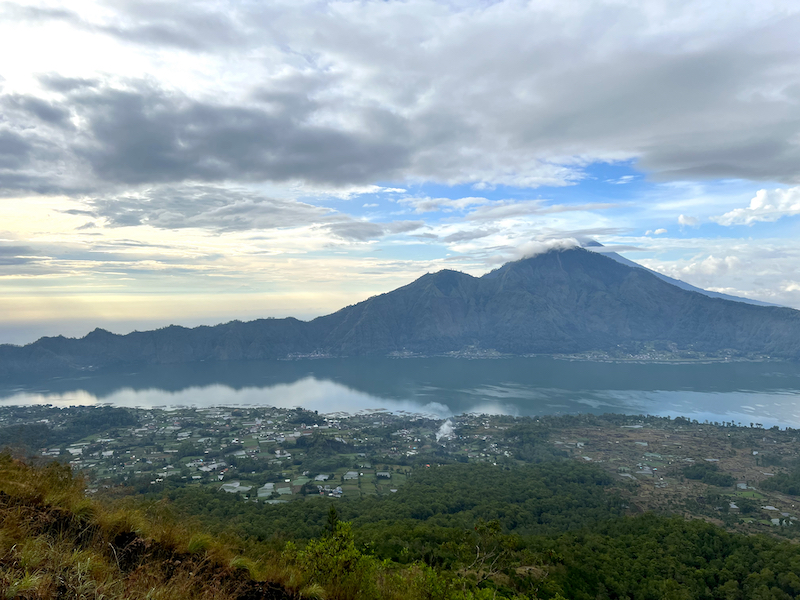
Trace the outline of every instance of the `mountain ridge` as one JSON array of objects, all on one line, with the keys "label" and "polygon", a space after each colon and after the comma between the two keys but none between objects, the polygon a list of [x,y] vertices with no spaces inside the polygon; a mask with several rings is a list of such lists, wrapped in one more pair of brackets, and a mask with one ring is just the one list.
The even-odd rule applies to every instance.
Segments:
[{"label": "mountain ridge", "polygon": [[646,348],[739,356],[765,356],[794,360],[800,359],[800,311],[782,307],[764,307],[711,297],[670,284],[645,269],[629,267],[601,254],[579,248],[552,251],[508,263],[478,278],[452,269],[429,273],[404,286],[306,322],[293,318],[256,320],[190,328],[175,326],[120,336],[98,328],[82,338],[46,337],[25,346],[0,346],[0,374],[30,371],[90,369],[123,362],[166,363],[227,360],[275,359],[305,356],[424,355],[464,352],[491,352],[514,355],[537,354],[576,354],[590,352],[636,352]]},{"label": "mountain ridge", "polygon": [[692,285],[686,282],[673,278],[628,259],[615,252],[611,252],[599,249],[605,247],[601,244],[595,241],[591,241],[583,245],[583,247],[595,252],[599,253],[625,265],[635,268],[639,268],[649,272],[666,282],[688,291],[698,292],[709,297],[716,298],[762,306],[770,306],[775,307],[781,305],[764,301],[707,290]]}]

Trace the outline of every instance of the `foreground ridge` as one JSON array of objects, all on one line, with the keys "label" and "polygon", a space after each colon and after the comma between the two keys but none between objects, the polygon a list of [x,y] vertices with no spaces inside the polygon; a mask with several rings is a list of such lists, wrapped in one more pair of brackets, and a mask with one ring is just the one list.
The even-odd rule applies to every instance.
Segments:
[{"label": "foreground ridge", "polygon": [[35,598],[39,599],[99,597],[110,598],[211,598],[223,600],[287,600],[298,597],[278,583],[260,580],[254,563],[234,553],[230,547],[155,514],[128,507],[104,506],[87,498],[83,492],[83,480],[72,475],[69,466],[53,463],[40,467],[32,467],[0,454],[0,594],[7,598]]}]

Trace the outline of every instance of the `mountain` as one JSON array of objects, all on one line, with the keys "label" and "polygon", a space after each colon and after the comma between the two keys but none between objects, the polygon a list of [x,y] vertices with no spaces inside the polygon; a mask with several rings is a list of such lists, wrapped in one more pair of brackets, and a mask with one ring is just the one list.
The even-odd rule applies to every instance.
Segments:
[{"label": "mountain", "polygon": [[568,354],[588,352],[640,352],[645,348],[743,356],[763,356],[800,360],[800,311],[779,307],[766,307],[725,300],[682,289],[646,270],[628,266],[595,252],[575,248],[553,251],[507,264],[479,278],[449,270],[426,274],[408,285],[308,322],[290,318],[227,323],[211,327],[186,328],[173,326],[157,330],[118,335],[99,329],[80,339],[49,336],[23,347],[0,345],[0,374],[94,368],[122,362],[167,363],[282,358],[311,354],[335,356],[500,352],[506,354]]},{"label": "mountain", "polygon": [[779,305],[758,300],[731,295],[702,289],[680,280],[672,278],[656,271],[652,270],[626,258],[615,252],[609,252],[600,249],[605,247],[597,241],[591,241],[583,245],[585,248],[602,254],[620,263],[631,267],[644,269],[666,282],[685,290],[700,293],[709,297],[716,298],[762,306],[779,306]]},{"label": "mountain", "polygon": [[448,270],[429,274],[404,287],[316,320],[330,333],[321,346],[324,351],[344,355],[405,351],[423,353],[455,351],[471,347],[513,354],[542,353],[571,353],[636,347],[645,343],[709,352],[731,350],[738,353],[765,354],[786,357],[800,357],[800,312],[786,308],[758,306],[712,298],[674,286],[644,269],[628,267],[597,253],[577,248],[551,252],[510,263],[479,278]]}]

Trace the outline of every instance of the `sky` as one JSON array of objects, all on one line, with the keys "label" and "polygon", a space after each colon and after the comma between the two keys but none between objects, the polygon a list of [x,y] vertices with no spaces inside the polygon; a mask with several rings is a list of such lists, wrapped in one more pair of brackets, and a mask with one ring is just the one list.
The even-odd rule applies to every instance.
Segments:
[{"label": "sky", "polygon": [[702,288],[800,308],[800,3],[787,1],[455,0],[92,1],[0,3],[0,343],[26,344],[44,335],[82,336],[98,326],[120,333],[177,324],[187,326],[269,317],[313,318],[408,283],[426,273],[448,268],[476,275],[547,248],[597,241],[631,260]]}]

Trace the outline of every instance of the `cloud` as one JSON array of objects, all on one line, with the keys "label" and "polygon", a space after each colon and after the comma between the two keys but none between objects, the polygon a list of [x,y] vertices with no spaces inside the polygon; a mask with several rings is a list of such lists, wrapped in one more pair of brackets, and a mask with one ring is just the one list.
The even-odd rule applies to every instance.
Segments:
[{"label": "cloud", "polygon": [[7,95],[2,98],[4,108],[9,109],[14,109],[26,112],[30,116],[43,122],[58,126],[63,126],[72,127],[68,120],[70,115],[68,110],[62,106],[30,96],[14,95]]},{"label": "cloud", "polygon": [[351,186],[343,188],[324,189],[321,193],[334,197],[344,199],[351,199],[358,196],[370,194],[405,193],[406,189],[398,188],[383,187],[376,185],[360,185],[356,186]]},{"label": "cloud", "polygon": [[[60,212],[76,216],[87,216],[100,221],[109,227],[149,226],[157,229],[172,230],[199,228],[214,231],[235,232],[239,231],[287,229],[309,227],[320,229],[345,240],[362,241],[412,232],[426,226],[423,221],[404,220],[380,223],[357,219],[330,209],[295,200],[270,198],[248,190],[206,185],[179,185],[148,188],[136,193],[89,198],[82,200],[90,209],[69,208]],[[96,221],[80,225],[81,230],[96,227]]]},{"label": "cloud", "polygon": [[640,245],[649,252],[642,257],[630,257],[647,267],[701,288],[793,307],[800,308],[800,293],[787,287],[794,281],[800,281],[800,249],[793,239],[765,238],[750,240],[723,237],[719,238],[640,238]]},{"label": "cloud", "polygon": [[490,203],[490,200],[482,197],[466,197],[453,199],[449,198],[418,198],[411,197],[399,199],[399,203],[410,205],[416,213],[436,212],[440,211],[447,212],[461,211],[474,206],[478,206]]},{"label": "cloud", "polygon": [[269,198],[247,191],[214,186],[195,185],[191,186],[158,186],[133,194],[100,197],[87,199],[87,203],[94,208],[91,212],[74,209],[66,212],[102,218],[109,226],[120,227],[146,225],[160,229],[180,229],[192,227],[229,231],[309,226],[333,218],[334,213],[329,209],[291,200]]},{"label": "cloud", "polygon": [[[56,176],[66,154],[87,186],[198,181],[300,182],[338,186],[373,185],[379,181],[465,183],[488,189],[498,185],[525,187],[573,184],[586,176],[585,168],[593,163],[631,160],[657,180],[721,178],[800,182],[800,119],[797,114],[800,48],[793,40],[800,16],[793,5],[727,4],[723,19],[696,2],[643,4],[591,3],[577,11],[567,5],[512,2],[323,2],[299,0],[288,4],[121,2],[82,11],[4,4],[3,20],[11,26],[25,27],[33,42],[42,45],[48,23],[59,22],[67,48],[73,40],[100,41],[121,60],[119,73],[109,73],[106,57],[84,57],[78,73],[49,73],[38,78],[45,89],[18,97],[38,119],[64,123],[63,115],[73,115],[78,135],[52,140],[59,152],[35,154],[48,177],[31,178],[27,172],[6,173],[5,184],[31,187],[72,183]],[[124,79],[128,64],[135,64],[140,80]],[[5,123],[24,138],[37,133]],[[612,183],[628,183],[625,175]]]},{"label": "cloud", "polygon": [[[33,95],[0,95],[1,104],[14,110],[6,114],[8,126],[0,122],[0,170],[0,188],[8,190],[49,190],[73,193],[116,187],[188,182],[301,182],[314,186],[342,187],[344,196],[400,190],[371,185],[373,179],[394,177],[408,161],[408,150],[401,141],[403,137],[388,134],[403,125],[387,113],[371,116],[364,130],[352,131],[316,122],[300,92],[295,98],[287,97],[280,109],[255,105],[245,106],[199,101],[140,82],[131,82],[126,89],[109,88],[71,89],[64,98],[47,102]],[[66,117],[75,114],[77,127]]]},{"label": "cloud", "polygon": [[680,214],[678,218],[678,222],[681,227],[696,227],[700,224],[699,219],[689,216],[682,214]]},{"label": "cloud", "polygon": [[391,235],[407,233],[419,229],[425,225],[423,221],[397,221],[386,223],[377,223],[344,218],[341,220],[324,226],[323,227],[338,237],[349,240],[361,242],[380,238],[386,235]]},{"label": "cloud", "polygon": [[27,246],[17,246],[0,244],[0,267],[21,265],[30,263],[38,259],[33,255],[37,254],[33,249]]},{"label": "cloud", "polygon": [[325,228],[335,236],[349,240],[362,242],[382,237],[384,233],[384,227],[378,224],[366,221],[345,221],[325,225]]},{"label": "cloud", "polygon": [[617,204],[609,203],[596,203],[571,205],[567,204],[546,204],[541,200],[529,200],[525,201],[499,201],[479,207],[467,215],[467,219],[473,221],[484,221],[522,217],[535,214],[552,214],[557,213],[591,211],[613,208]]},{"label": "cloud", "polygon": [[605,181],[611,184],[618,185],[622,185],[630,183],[635,179],[635,176],[630,175],[626,175],[621,177],[617,179],[609,179]]},{"label": "cloud", "polygon": [[690,277],[695,276],[719,276],[735,270],[740,267],[742,261],[736,256],[717,257],[711,255],[701,260],[695,261],[690,263],[681,269],[682,275]]},{"label": "cloud", "polygon": [[475,229],[455,232],[455,233],[445,236],[442,240],[448,243],[452,243],[470,241],[483,238],[497,233],[500,230],[496,228],[490,228],[488,229]]},{"label": "cloud", "polygon": [[44,90],[62,93],[66,93],[83,88],[92,88],[99,85],[99,80],[95,79],[91,79],[61,76],[57,73],[49,73],[38,76],[38,79]]},{"label": "cloud", "polygon": [[[311,122],[303,102],[287,103],[280,114],[273,114],[265,109],[207,103],[145,87],[130,91],[104,90],[102,94],[88,94],[74,99],[88,123],[87,131],[91,141],[77,148],[77,152],[90,163],[95,174],[104,180],[117,183],[134,184],[191,180],[216,181],[235,179],[250,181],[304,181],[319,184],[347,185],[392,176],[407,160],[407,150],[384,132],[377,118],[372,131],[349,133],[336,128]],[[392,128],[393,124],[386,122],[385,127]]]},{"label": "cloud", "polygon": [[0,169],[9,169],[18,168],[26,164],[33,149],[32,144],[22,136],[14,132],[7,129],[0,129]]},{"label": "cloud", "polygon": [[662,235],[668,233],[667,229],[661,228],[654,230],[647,230],[644,234],[648,236],[651,235]]},{"label": "cloud", "polygon": [[425,226],[424,221],[394,221],[385,225],[385,229],[387,233],[396,234],[405,233],[417,230]]},{"label": "cloud", "polygon": [[9,2],[3,2],[2,11],[6,17],[37,23],[56,22],[65,23],[85,32],[105,34],[123,41],[148,46],[174,47],[185,50],[206,51],[243,45],[242,27],[235,25],[224,11],[210,10],[199,3],[190,10],[179,5],[158,1],[118,2],[116,13],[106,11],[103,19],[88,20],[75,11],[19,5]]},{"label": "cloud", "polygon": [[752,225],[757,222],[774,222],[786,216],[794,216],[800,214],[800,187],[770,190],[760,189],[751,200],[748,207],[735,209],[711,220],[725,226],[740,225]]},{"label": "cloud", "polygon": [[576,247],[580,247],[580,243],[574,238],[565,238],[561,239],[555,239],[540,241],[530,241],[520,245],[515,250],[515,254],[518,259],[528,258],[551,251],[555,249],[568,249]]}]

